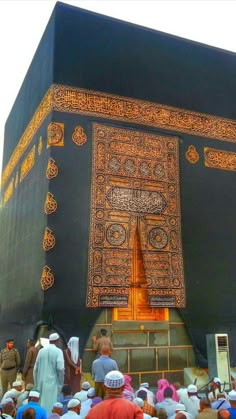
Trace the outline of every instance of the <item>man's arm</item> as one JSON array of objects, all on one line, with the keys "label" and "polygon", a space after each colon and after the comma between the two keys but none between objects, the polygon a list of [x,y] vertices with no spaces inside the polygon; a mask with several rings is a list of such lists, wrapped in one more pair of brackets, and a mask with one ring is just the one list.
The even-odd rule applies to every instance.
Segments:
[{"label": "man's arm", "polygon": [[58,352],[56,365],[57,373],[59,384],[61,386],[63,386],[64,380],[64,358],[62,350],[59,350]]},{"label": "man's arm", "polygon": [[33,354],[32,351],[28,351],[26,357],[24,365],[22,374],[23,374],[24,377],[27,373],[29,368],[32,361]]},{"label": "man's arm", "polygon": [[16,365],[17,369],[20,365],[20,360],[21,362],[20,358],[20,354],[18,350],[16,349],[15,349],[16,363]]}]

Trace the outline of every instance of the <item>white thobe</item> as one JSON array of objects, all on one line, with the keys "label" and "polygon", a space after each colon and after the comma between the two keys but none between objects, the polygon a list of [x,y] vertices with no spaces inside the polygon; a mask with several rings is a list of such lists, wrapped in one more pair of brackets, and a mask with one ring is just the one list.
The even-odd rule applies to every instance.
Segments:
[{"label": "white thobe", "polygon": [[59,394],[63,385],[64,379],[64,359],[62,350],[53,344],[49,344],[49,345],[41,349],[38,354],[34,367],[33,373],[34,377],[34,381],[35,387],[40,394],[40,405],[45,408],[48,414],[50,414],[54,403],[56,403]]}]

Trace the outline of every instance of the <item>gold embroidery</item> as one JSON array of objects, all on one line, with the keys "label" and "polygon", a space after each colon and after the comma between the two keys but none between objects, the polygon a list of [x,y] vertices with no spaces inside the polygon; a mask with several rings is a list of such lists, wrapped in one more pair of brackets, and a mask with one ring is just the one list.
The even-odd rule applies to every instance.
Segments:
[{"label": "gold embroidery", "polygon": [[[139,236],[145,273],[145,285],[150,306],[157,307],[185,307],[185,297],[181,243],[179,192],[178,138],[151,134],[139,131],[93,124],[93,151],[91,203],[92,210],[90,224],[89,267],[87,302],[87,307],[127,306],[132,270],[132,252],[135,234]],[[162,289],[163,293],[158,293],[158,289]],[[135,143],[135,148],[129,147]]]},{"label": "gold embroidery", "polygon": [[54,146],[64,146],[64,124],[62,123],[58,123],[52,122],[48,125],[47,134],[47,147]]},{"label": "gold embroidery", "polygon": [[21,165],[20,170],[20,182],[21,182],[31,169],[34,165],[35,161],[35,146],[33,146],[33,147],[28,154]]},{"label": "gold embroidery", "polygon": [[134,123],[188,133],[201,136],[236,143],[236,121],[228,119],[167,106],[145,101],[117,96],[105,93],[97,92],[60,85],[52,85],[49,89],[36,111],[9,160],[3,171],[1,183],[2,188],[6,183],[21,157],[32,140],[34,135],[48,114],[53,110],[94,116],[127,122]]},{"label": "gold embroidery", "polygon": [[49,158],[47,167],[46,171],[46,175],[47,179],[51,179],[57,176],[58,174],[58,168],[56,164],[54,159],[50,158]]},{"label": "gold embroidery", "polygon": [[41,277],[41,287],[44,291],[50,288],[54,285],[54,276],[52,272],[50,267],[46,265],[45,265],[43,269],[43,271]]},{"label": "gold embroidery", "polygon": [[3,206],[5,206],[7,202],[8,202],[12,195],[14,190],[14,177],[10,182],[5,191],[3,197]]},{"label": "gold embroidery", "polygon": [[194,146],[192,146],[192,145],[188,147],[188,149],[185,154],[186,156],[186,158],[189,162],[194,164],[195,163],[199,160],[199,154]]},{"label": "gold embroidery", "polygon": [[232,120],[186,110],[135,99],[127,98],[99,92],[89,91],[85,89],[69,87],[60,85],[53,85],[54,94],[53,99],[53,109],[63,112],[69,112],[83,114],[124,121],[157,127],[165,128],[170,130],[179,131],[216,139],[225,140],[232,142],[236,142],[236,121]]},{"label": "gold embroidery", "polygon": [[57,203],[52,193],[48,192],[47,195],[45,203],[45,208],[44,206],[45,212],[45,213],[49,215],[50,214],[54,213],[57,209]]},{"label": "gold embroidery", "polygon": [[31,142],[35,134],[47,115],[52,111],[53,103],[53,89],[51,86],[48,91],[45,95],[43,99],[33,116],[21,138],[18,144],[12,154],[8,162],[3,171],[1,185],[3,187],[13,171],[20,159]]},{"label": "gold embroidery", "polygon": [[46,252],[52,249],[55,245],[55,237],[52,232],[47,226],[44,233],[43,246],[43,248]]},{"label": "gold embroidery", "polygon": [[87,137],[85,133],[83,128],[81,126],[77,126],[74,131],[72,135],[72,139],[76,145],[81,146],[87,141]]},{"label": "gold embroidery", "polygon": [[204,163],[206,167],[234,171],[236,171],[236,153],[223,150],[219,150],[211,148],[205,147],[204,150]]},{"label": "gold embroidery", "polygon": [[38,155],[41,155],[43,147],[42,135],[41,137],[40,135],[38,146]]},{"label": "gold embroidery", "polygon": [[19,175],[17,171],[15,179],[15,190],[17,188],[19,181]]}]

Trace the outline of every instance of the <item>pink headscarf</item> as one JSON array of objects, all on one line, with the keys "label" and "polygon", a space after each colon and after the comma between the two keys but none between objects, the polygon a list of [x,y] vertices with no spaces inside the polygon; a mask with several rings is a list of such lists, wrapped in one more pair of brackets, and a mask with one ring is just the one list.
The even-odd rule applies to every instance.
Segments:
[{"label": "pink headscarf", "polygon": [[173,390],[173,394],[172,399],[176,401],[179,401],[179,398],[176,391],[176,388],[165,379],[161,379],[157,381],[157,389],[156,398],[157,402],[160,402],[164,400],[164,390],[168,387],[169,387]]},{"label": "pink headscarf", "polygon": [[134,391],[131,385],[132,378],[128,375],[124,375],[125,382],[124,387],[124,389],[122,393],[122,397],[128,400],[133,401],[134,397]]}]

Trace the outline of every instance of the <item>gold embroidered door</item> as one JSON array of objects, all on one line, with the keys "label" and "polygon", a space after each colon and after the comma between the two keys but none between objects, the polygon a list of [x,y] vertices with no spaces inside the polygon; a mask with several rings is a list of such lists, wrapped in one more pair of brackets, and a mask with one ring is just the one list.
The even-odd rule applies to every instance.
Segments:
[{"label": "gold embroidered door", "polygon": [[169,321],[169,312],[168,308],[151,308],[148,303],[148,295],[146,285],[144,266],[143,261],[139,234],[136,229],[136,233],[134,238],[132,271],[132,275],[130,287],[128,306],[124,308],[114,308],[113,315],[113,320],[124,320],[131,321],[129,320],[144,321]]}]

